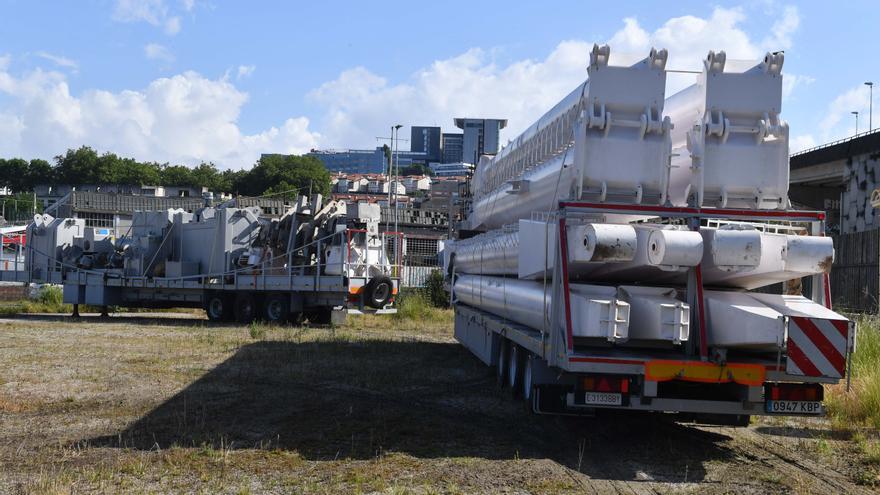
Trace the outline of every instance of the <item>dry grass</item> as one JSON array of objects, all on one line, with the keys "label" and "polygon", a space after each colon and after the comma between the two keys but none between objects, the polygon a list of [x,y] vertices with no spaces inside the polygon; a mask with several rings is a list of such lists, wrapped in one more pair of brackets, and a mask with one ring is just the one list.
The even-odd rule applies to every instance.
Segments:
[{"label": "dry grass", "polygon": [[[732,430],[688,427],[656,417],[613,415],[592,421],[528,417],[521,404],[496,388],[486,368],[451,338],[450,311],[436,310],[430,319],[357,316],[337,329],[213,325],[201,320],[146,317],[87,318],[80,322],[59,318],[0,320],[0,493],[169,492],[224,493],[511,493],[641,492],[712,493],[780,491],[819,484],[827,472],[772,475],[765,467],[747,460],[768,455],[736,437]],[[790,443],[792,449],[822,450],[808,439]]]}]

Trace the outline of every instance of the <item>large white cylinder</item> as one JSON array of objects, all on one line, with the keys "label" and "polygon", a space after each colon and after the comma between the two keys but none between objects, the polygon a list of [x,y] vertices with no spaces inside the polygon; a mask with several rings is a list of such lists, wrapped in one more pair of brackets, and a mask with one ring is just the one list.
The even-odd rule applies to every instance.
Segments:
[{"label": "large white cylinder", "polygon": [[706,249],[704,260],[706,264],[726,271],[741,270],[755,267],[759,265],[762,253],[761,232],[754,229],[701,229]]},{"label": "large white cylinder", "polygon": [[[455,300],[539,331],[549,330],[552,307],[552,285],[510,278],[473,275],[461,275],[454,281],[453,292]],[[629,304],[616,298],[617,288],[582,284],[570,284],[570,299],[573,335],[577,337],[601,338],[613,342],[624,342],[628,337]],[[560,325],[564,322],[560,313]]]},{"label": "large white cylinder", "polygon": [[575,253],[582,251],[583,256],[587,261],[596,262],[617,262],[630,261],[634,258],[637,245],[637,235],[632,226],[617,224],[599,224],[591,223],[584,226],[581,239],[569,237],[570,240],[583,242],[577,251],[570,247],[568,251]]},{"label": "large white cylinder", "polygon": [[648,239],[647,248],[647,257],[652,265],[662,267],[667,266],[673,268],[696,266],[701,261],[703,254],[703,243],[702,236],[697,232],[681,230],[658,230],[651,231]]},{"label": "large white cylinder", "polygon": [[784,258],[786,271],[810,273],[814,274],[830,272],[835,253],[832,239],[828,237],[788,235]]},{"label": "large white cylinder", "polygon": [[518,266],[519,236],[517,232],[510,233],[494,233],[484,234],[471,239],[454,243],[455,261],[455,270],[459,273],[511,275],[517,274]]}]

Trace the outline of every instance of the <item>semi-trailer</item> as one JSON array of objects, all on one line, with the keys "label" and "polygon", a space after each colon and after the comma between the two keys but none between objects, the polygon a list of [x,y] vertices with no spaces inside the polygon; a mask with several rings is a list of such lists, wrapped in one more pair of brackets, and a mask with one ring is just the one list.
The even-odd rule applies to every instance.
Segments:
[{"label": "semi-trailer", "polygon": [[[783,53],[768,53],[761,61],[727,61],[724,52],[710,52],[694,85],[664,100],[666,50],[652,50],[647,58],[629,67],[609,66],[610,48],[596,45],[589,56],[588,79],[494,157],[482,156],[471,186],[473,202],[456,239],[446,245],[443,256],[455,314],[455,338],[487,365],[495,367],[499,383],[524,399],[533,413],[590,415],[603,408],[679,413],[726,424],[747,424],[751,414],[822,415],[823,386],[846,378],[848,360],[855,347],[856,324],[831,310],[828,274],[835,255],[831,239],[824,236],[825,213],[793,210],[788,199],[788,126],[781,118]],[[807,277],[808,298],[788,284],[790,294],[773,294],[764,287]]]},{"label": "semi-trailer", "polygon": [[279,219],[266,218],[258,207],[238,207],[235,200],[211,207],[209,203],[192,213],[178,209],[134,212],[131,228],[118,238],[108,229],[86,227],[83,218],[57,218],[39,213],[27,227],[23,269],[0,271],[1,281],[62,285],[64,302],[73,305],[75,314],[79,305],[139,307],[143,308],[184,307],[204,308],[209,320],[248,323],[256,319],[277,323],[308,321],[324,324],[341,321],[347,313],[394,313],[394,300],[399,289],[400,262],[387,254],[400,252],[401,235],[379,231],[380,210],[377,204],[324,201],[320,194],[308,198],[303,196]]}]

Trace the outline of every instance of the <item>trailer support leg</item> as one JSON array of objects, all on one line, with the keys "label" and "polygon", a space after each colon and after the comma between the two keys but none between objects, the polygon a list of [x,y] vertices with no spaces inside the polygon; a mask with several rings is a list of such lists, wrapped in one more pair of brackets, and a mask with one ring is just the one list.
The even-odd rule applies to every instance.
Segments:
[{"label": "trailer support leg", "polygon": [[79,305],[77,304],[73,304],[73,310],[72,317],[78,318],[80,317],[79,310]]}]

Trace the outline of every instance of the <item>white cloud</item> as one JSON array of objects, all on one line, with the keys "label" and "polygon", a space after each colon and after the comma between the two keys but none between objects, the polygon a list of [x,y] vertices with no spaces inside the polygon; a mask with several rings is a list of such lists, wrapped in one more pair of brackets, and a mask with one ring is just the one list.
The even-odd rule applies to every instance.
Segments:
[{"label": "white cloud", "polygon": [[193,164],[207,159],[225,167],[238,167],[252,164],[261,152],[276,151],[302,153],[317,145],[319,135],[309,130],[309,120],[303,117],[287,119],[282,125],[251,134],[243,133],[237,123],[242,106],[247,102],[249,96],[224,79],[211,80],[191,71],[166,78],[156,79],[143,89],[117,92],[90,90],[76,96],[71,94],[64,75],[58,72],[37,70],[19,76],[0,69],[0,92],[10,103],[0,107],[0,156],[53,157],[68,148],[86,145],[141,159]]},{"label": "white cloud", "polygon": [[71,59],[62,56],[56,55],[44,51],[40,51],[35,53],[35,55],[41,58],[48,60],[52,62],[56,65],[60,67],[68,68],[75,72],[78,70],[78,63]]},{"label": "white cloud", "polygon": [[[375,135],[396,122],[411,123],[434,123],[451,128],[453,116],[476,116],[507,118],[510,123],[502,136],[509,139],[515,136],[586,78],[586,67],[592,43],[576,40],[561,42],[544,60],[522,60],[503,66],[496,63],[489,53],[475,48],[453,58],[437,61],[401,82],[394,83],[362,66],[343,71],[335,80],[325,83],[308,95],[308,99],[326,108],[319,126],[329,147],[375,146]],[[742,26],[746,20],[745,10],[717,8],[706,18],[685,16],[669,19],[654,30],[644,29],[636,18],[624,19],[621,28],[608,39],[613,64],[631,63],[646,56],[652,47],[669,49],[669,68],[699,70],[708,50],[725,49],[729,59],[760,59],[767,51],[788,48],[799,21],[797,8],[784,8],[769,35],[763,38],[752,38]],[[667,95],[694,83],[695,74],[668,74]],[[813,81],[810,77],[785,74],[786,98],[799,86]]]},{"label": "white cloud", "polygon": [[815,82],[815,78],[810,76],[787,73],[783,75],[782,96],[784,100],[790,97],[797,87],[809,85]]},{"label": "white cloud", "polygon": [[[181,28],[181,18],[173,14],[172,10],[164,0],[115,0],[112,18],[120,22],[144,22],[163,29],[165,33],[172,36],[180,32]],[[186,11],[190,11],[195,4],[185,1],[182,6]]]},{"label": "white cloud", "polygon": [[[854,134],[856,130],[855,116],[851,112],[855,111],[859,112],[859,132],[867,131],[869,127],[869,108],[870,92],[867,86],[862,84],[846,91],[839,95],[829,104],[819,127],[823,141],[829,141],[845,137]],[[875,93],[875,103],[873,107],[877,107],[877,96]]]},{"label": "white cloud", "polygon": [[165,22],[165,30],[166,34],[170,35],[174,35],[180,32],[181,28],[180,22],[180,18],[175,16],[168,18]]},{"label": "white cloud", "polygon": [[195,0],[182,0],[181,2],[183,6],[185,11],[190,11],[194,8],[195,4]]},{"label": "white cloud", "polygon": [[168,48],[160,44],[154,43],[150,43],[144,46],[144,53],[146,57],[151,60],[157,60],[166,62],[170,62],[174,60],[174,57]]},{"label": "white cloud", "polygon": [[237,78],[240,79],[249,77],[253,73],[255,69],[255,65],[240,65],[237,69]]},{"label": "white cloud", "polygon": [[[624,27],[609,39],[613,57],[615,52],[646,53],[651,47],[666,48],[669,53],[667,68],[682,70],[702,70],[701,62],[710,50],[724,50],[729,60],[739,59],[756,60],[762,58],[766,52],[784,50],[791,46],[793,34],[799,26],[799,15],[796,6],[786,6],[768,34],[761,42],[754,42],[741,26],[747,18],[744,9],[715,7],[708,19],[690,15],[672,18],[652,32],[645,30],[635,18],[624,19]],[[667,79],[667,93],[674,93],[693,83],[694,76],[671,73]],[[790,92],[797,80],[797,76],[786,74],[792,80],[788,87]]]},{"label": "white cloud", "polygon": [[795,136],[790,139],[790,143],[789,147],[791,153],[795,153],[801,151],[815,147],[817,144],[815,139],[811,134],[801,135]]},{"label": "white cloud", "polygon": [[586,66],[590,45],[581,41],[566,41],[561,43],[543,60],[522,60],[503,67],[493,62],[487,53],[478,49],[472,49],[454,58],[438,61],[414,74],[408,82],[392,85],[385,79],[362,67],[346,70],[336,79],[324,84],[309,94],[308,99],[325,107],[321,128],[328,146],[374,146],[376,133],[397,122],[412,123],[436,123],[449,128],[454,117],[477,116],[508,118],[510,123],[506,136],[514,136],[586,78]]}]

